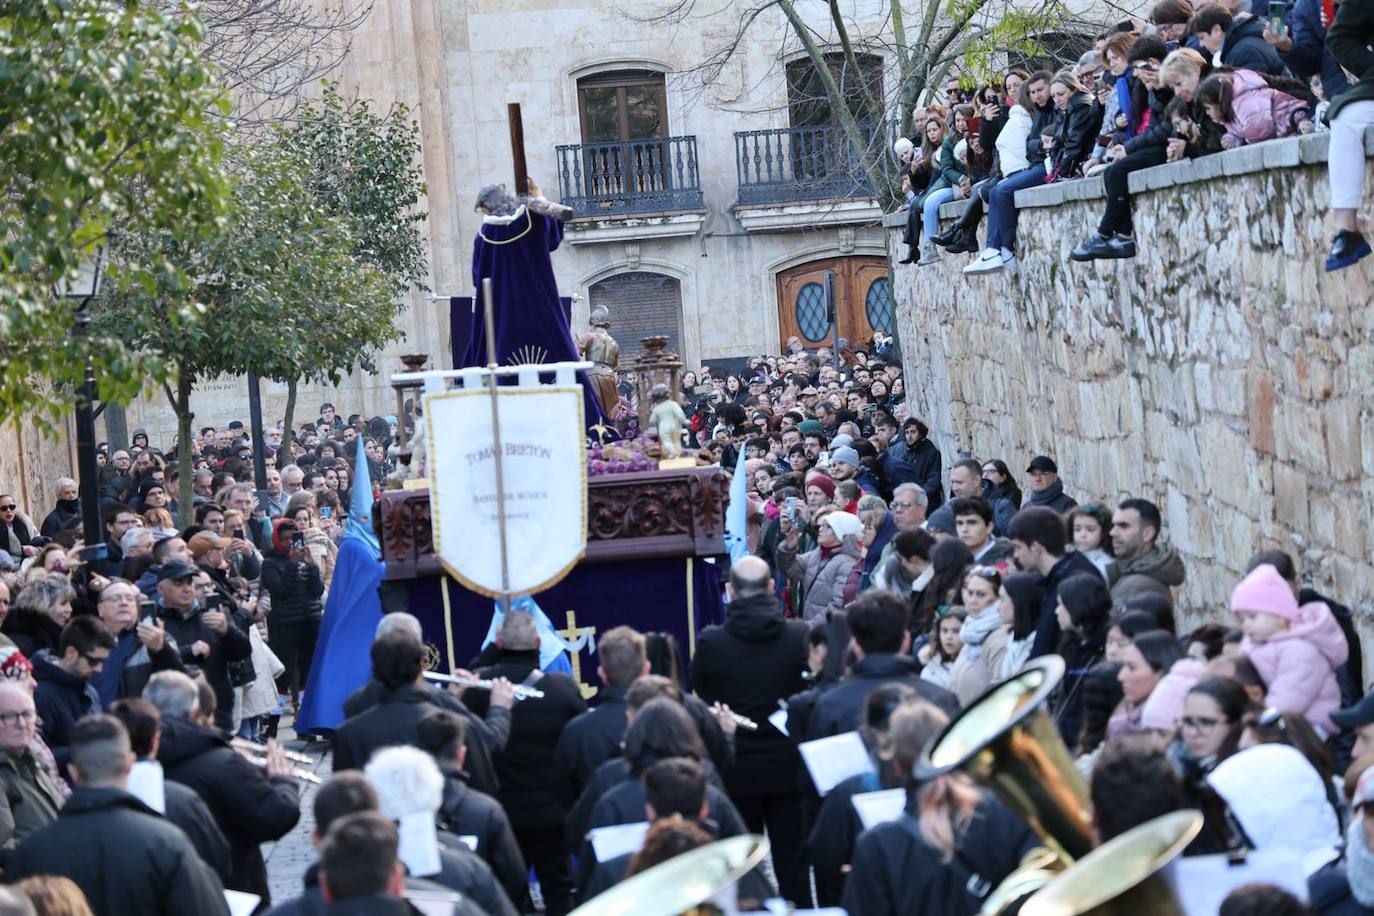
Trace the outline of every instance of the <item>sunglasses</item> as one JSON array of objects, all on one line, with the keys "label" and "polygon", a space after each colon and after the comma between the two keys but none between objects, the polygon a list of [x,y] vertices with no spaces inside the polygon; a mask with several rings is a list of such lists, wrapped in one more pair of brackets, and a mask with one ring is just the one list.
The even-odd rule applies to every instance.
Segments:
[{"label": "sunglasses", "polygon": [[15,505],[7,505],[5,506],[0,506],[0,511],[12,511],[16,510],[17,506]]}]

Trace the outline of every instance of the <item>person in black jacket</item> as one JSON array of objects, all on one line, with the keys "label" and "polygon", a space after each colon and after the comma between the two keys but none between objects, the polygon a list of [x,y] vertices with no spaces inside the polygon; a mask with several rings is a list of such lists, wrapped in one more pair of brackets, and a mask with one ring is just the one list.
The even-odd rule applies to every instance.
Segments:
[{"label": "person in black jacket", "polygon": [[1086,556],[1077,552],[1066,552],[1066,529],[1060,514],[1049,508],[1028,506],[1018,512],[1009,528],[1008,536],[1013,542],[1015,564],[1025,572],[1037,572],[1042,576],[1041,585],[1043,596],[1030,658],[1055,652],[1060,642],[1061,630],[1055,613],[1059,603],[1058,591],[1060,584],[1070,576],[1080,573],[1089,573],[1105,583],[1099,570]]},{"label": "person in black jacket", "polygon": [[[314,826],[311,835],[312,846],[319,851],[335,822],[361,812],[378,813],[379,802],[376,790],[361,773],[354,772],[337,773],[317,790],[313,802]],[[282,902],[268,912],[267,916],[325,916],[330,910],[323,897],[320,886],[321,863],[317,861],[308,866],[303,876],[302,895]],[[422,878],[404,875],[404,891],[421,892],[429,900],[447,891],[443,886]],[[461,905],[454,912],[454,916],[488,916],[470,901],[453,893],[454,900],[461,900]],[[405,910],[406,916],[412,916],[411,910]],[[395,849],[390,853],[394,863]]]},{"label": "person in black jacket", "polygon": [[906,810],[894,821],[880,824],[859,835],[843,897],[843,909],[856,916],[882,916],[934,912],[947,916],[972,916],[980,911],[987,894],[1018,868],[1024,855],[1041,843],[1027,825],[993,796],[959,774],[950,774],[919,784],[912,775],[918,758],[929,741],[946,726],[948,719],[936,708],[921,700],[908,700],[899,705],[891,715],[890,732],[894,768],[905,778],[908,794]]},{"label": "person in black jacket", "polygon": [[[131,749],[136,759],[131,774],[142,768],[150,768],[156,771],[162,794],[160,813],[184,832],[203,861],[213,869],[223,883],[231,880],[231,852],[229,844],[206,803],[194,790],[180,783],[164,779],[157,755],[161,734],[161,715],[156,707],[140,697],[117,700],[109,708],[109,712],[123,723],[129,734]],[[157,799],[139,795],[151,807],[157,808]]]},{"label": "person in black jacket", "polygon": [[1082,725],[1082,682],[1092,668],[1105,657],[1106,639],[1112,605],[1110,593],[1098,573],[1081,572],[1068,576],[1056,588],[1056,617],[1062,636],[1057,650],[1066,662],[1066,673],[1055,694],[1053,702],[1054,713],[1065,742],[1072,748],[1077,747]]},{"label": "person in black jacket", "polygon": [[117,916],[121,914],[228,914],[220,879],[198,855],[184,833],[126,791],[127,778],[133,759],[126,730],[115,717],[101,715],[85,718],[72,729],[72,774],[77,785],[55,822],[29,836],[15,850],[6,867],[6,880],[13,882],[38,873],[68,877],[80,887],[95,916]]},{"label": "person in black jacket", "polygon": [[[514,698],[509,682],[497,681],[484,719],[473,714],[458,698],[423,681],[423,664],[414,660],[414,652],[423,656],[419,621],[407,612],[387,613],[378,625],[372,650],[373,678],[347,698],[344,705],[346,731],[341,739],[339,730],[333,737],[335,770],[362,767],[373,750],[388,744],[414,743],[416,723],[432,708],[447,709],[465,721],[466,772],[473,789],[495,796],[500,787],[492,755],[507,743],[510,733],[510,708]],[[394,683],[387,687],[377,675],[379,662]],[[378,645],[387,638],[387,647]]]},{"label": "person in black jacket", "polygon": [[1289,72],[1277,50],[1265,40],[1265,21],[1250,15],[1235,17],[1221,4],[1212,4],[1198,12],[1188,25],[1201,46],[1221,65],[1235,69],[1245,69],[1273,76],[1288,76]]},{"label": "person in black jacket", "polygon": [[1056,181],[1080,177],[1083,163],[1087,160],[1092,151],[1101,126],[1102,111],[1076,76],[1070,70],[1060,70],[1051,81],[1051,97],[1060,115],[1049,153],[1048,177]]},{"label": "person in black jacket", "polygon": [[608,631],[597,641],[598,673],[603,685],[597,696],[597,705],[568,723],[559,737],[554,766],[555,789],[561,804],[570,808],[578,798],[592,775],[603,762],[619,755],[627,724],[626,692],[635,679],[649,672],[645,637],[631,628],[622,626]]},{"label": "person in black jacket", "polygon": [[811,740],[856,730],[860,725],[867,695],[881,684],[891,682],[904,683],[914,688],[920,696],[952,717],[959,711],[959,704],[953,693],[920,678],[919,668],[910,656],[909,609],[907,603],[890,592],[870,591],[860,596],[847,610],[847,622],[852,641],[852,650],[857,659],[850,678],[819,696],[811,715],[804,740]]},{"label": "person in black jacket", "polygon": [[217,705],[215,720],[217,726],[227,730],[232,727],[233,687],[229,672],[229,664],[249,658],[251,651],[250,639],[224,610],[206,608],[198,596],[198,589],[212,590],[208,576],[197,568],[178,559],[161,564],[157,574],[157,613],[166,634],[175,640],[183,666],[198,666],[216,695]]},{"label": "person in black jacket", "polygon": [[207,804],[231,848],[231,877],[226,887],[259,895],[270,905],[270,891],[260,844],[281,839],[299,820],[299,787],[279,747],[270,743],[265,767],[258,767],[232,748],[224,731],[195,723],[199,712],[197,684],[182,672],[164,671],[153,675],[143,696],[163,715],[158,757],[167,778],[194,789]]},{"label": "person in black jacket", "polygon": [[457,715],[447,710],[436,709],[428,711],[417,725],[418,746],[433,757],[444,780],[442,801],[437,820],[441,829],[474,846],[474,851],[486,862],[517,908],[523,908],[528,890],[528,873],[508,817],[494,798],[469,787],[463,769],[466,750],[463,745],[464,721]]},{"label": "person in black jacket", "polygon": [[756,731],[737,731],[735,762],[724,778],[729,794],[752,833],[767,833],[772,839],[772,860],[783,896],[795,902],[810,901],[809,881],[801,857],[802,827],[802,797],[798,781],[802,764],[794,742],[767,721],[778,709],[778,702],[803,689],[807,659],[809,626],[801,620],[785,620],[774,594],[774,583],[765,562],[747,555],[731,566],[727,588],[731,598],[723,625],[707,627],[700,633],[691,671],[695,693],[707,703],[718,703],[759,723]]},{"label": "person in black jacket", "polygon": [[268,643],[285,667],[277,682],[293,697],[293,703],[298,703],[299,690],[305,686],[323,614],[321,600],[324,590],[319,568],[304,542],[304,534],[297,530],[295,522],[284,517],[273,522],[272,547],[263,557],[261,581],[271,598],[271,609],[268,619]]},{"label": "person in black jacket", "polygon": [[[552,772],[559,735],[568,722],[587,709],[576,681],[564,673],[540,671],[539,636],[531,613],[513,610],[505,618],[497,634],[495,664],[477,670],[481,678],[500,678],[536,686],[544,696],[521,700],[512,710],[511,736],[506,748],[494,756],[501,787],[499,798],[511,821],[526,861],[535,869],[549,916],[561,916],[572,908],[572,870],[563,843],[565,812],[554,792]],[[463,699],[478,715],[484,712],[489,698],[486,690],[468,690]]]},{"label": "person in black jacket", "polygon": [[32,659],[33,676],[37,683],[34,693],[35,705],[39,718],[41,736],[60,762],[66,763],[66,751],[72,726],[82,717],[100,712],[103,707],[90,679],[100,671],[115,643],[114,638],[98,619],[88,616],[74,617],[63,629],[59,641],[59,655],[43,651]]},{"label": "person in black jacket", "polygon": [[[1114,161],[1102,172],[1107,205],[1096,235],[1075,248],[1070,256],[1076,261],[1087,261],[1104,258],[1131,258],[1136,254],[1131,215],[1128,181],[1129,174],[1140,169],[1163,164],[1169,157],[1169,144],[1173,131],[1164,111],[1172,96],[1171,91],[1159,83],[1158,72],[1167,53],[1163,42],[1156,36],[1146,36],[1137,40],[1127,54],[1131,69],[1129,79],[1145,88],[1148,108],[1148,124],[1143,131],[1110,151]],[[1144,109],[1131,120],[1141,124],[1145,113]],[[1132,91],[1132,99],[1139,98],[1138,93]]]}]

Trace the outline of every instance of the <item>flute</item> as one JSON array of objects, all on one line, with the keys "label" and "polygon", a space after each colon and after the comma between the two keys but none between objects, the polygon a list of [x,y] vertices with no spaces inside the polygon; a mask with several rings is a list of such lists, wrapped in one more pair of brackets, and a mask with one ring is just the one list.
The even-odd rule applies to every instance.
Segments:
[{"label": "flute", "polygon": [[719,715],[722,713],[728,714],[737,727],[750,731],[756,731],[758,728],[758,724],[749,718],[731,710],[727,710],[718,703],[711,707],[713,712]]},{"label": "flute", "polygon": [[[463,687],[485,689],[489,690],[494,687],[495,681],[490,679],[458,677],[425,670],[422,675],[427,679],[456,684]],[[544,697],[544,692],[533,687],[517,684],[513,686],[516,700]]]},{"label": "flute", "polygon": [[[318,785],[323,783],[322,779],[313,773],[295,767],[291,772],[291,775],[309,783]],[[252,764],[259,767],[265,768],[267,764],[265,758],[261,757],[245,755],[245,759]]]},{"label": "flute", "polygon": [[[231,747],[257,754],[267,754],[267,745],[257,743],[246,739],[234,738],[230,740]],[[300,763],[312,764],[316,761],[309,756],[281,748],[283,755],[287,760]]]}]

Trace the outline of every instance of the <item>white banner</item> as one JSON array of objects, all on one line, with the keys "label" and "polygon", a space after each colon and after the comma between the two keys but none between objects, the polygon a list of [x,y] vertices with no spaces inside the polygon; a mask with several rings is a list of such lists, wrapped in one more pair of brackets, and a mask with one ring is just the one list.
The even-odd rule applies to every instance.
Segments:
[{"label": "white banner", "polygon": [[[498,394],[510,594],[530,594],[551,586],[567,575],[584,553],[587,527],[587,489],[583,397],[580,385],[569,386],[500,387]],[[423,408],[427,424],[427,460],[435,550],[447,570],[468,589],[496,598],[502,591],[501,556],[490,393],[484,389],[462,389],[425,395]]]}]

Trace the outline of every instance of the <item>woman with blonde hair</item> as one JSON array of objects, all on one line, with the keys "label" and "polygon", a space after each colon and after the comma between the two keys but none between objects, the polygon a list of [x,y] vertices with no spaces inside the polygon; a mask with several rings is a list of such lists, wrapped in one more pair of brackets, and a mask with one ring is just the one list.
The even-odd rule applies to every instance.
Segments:
[{"label": "woman with blonde hair", "polygon": [[143,513],[144,526],[153,531],[155,539],[178,536],[178,530],[170,512],[166,508],[160,507],[147,508]]},{"label": "woman with blonde hair", "polygon": [[962,916],[978,914],[987,895],[1018,867],[1024,854],[1041,843],[1034,833],[992,795],[961,774],[949,773],[921,783],[916,777],[917,763],[925,747],[949,723],[943,712],[923,700],[907,700],[892,713],[889,729],[894,767],[905,776],[908,797],[905,811],[897,820],[877,825],[860,836],[843,896],[844,910],[869,916],[928,912]]},{"label": "woman with blonde hair", "polygon": [[32,905],[37,916],[92,916],[92,911],[83,892],[77,884],[69,878],[55,875],[34,875],[21,880],[14,886],[24,893]]}]

